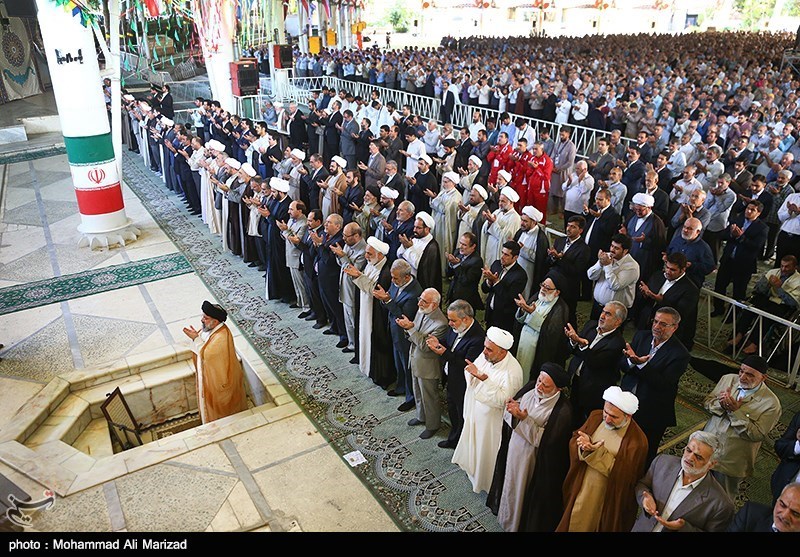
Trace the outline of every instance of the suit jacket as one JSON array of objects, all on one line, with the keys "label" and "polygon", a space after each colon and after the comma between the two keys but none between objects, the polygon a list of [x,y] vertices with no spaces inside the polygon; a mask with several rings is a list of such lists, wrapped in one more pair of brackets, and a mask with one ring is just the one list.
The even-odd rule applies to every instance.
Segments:
[{"label": "suit jacket", "polygon": [[[561,273],[568,283],[568,287],[561,288],[561,296],[570,304],[576,301],[581,281],[586,274],[589,266],[590,256],[589,248],[582,239],[577,239],[570,247],[561,259],[556,259],[548,257],[551,267]],[[567,239],[566,237],[557,237],[553,243],[553,247],[558,253],[562,253]]]},{"label": "suit jacket", "polygon": [[[612,205],[602,212],[598,218],[590,214],[586,216],[587,224],[582,239],[588,244],[589,249],[590,261],[596,260],[598,250],[608,251],[610,247],[611,237],[618,232],[620,225],[620,215],[616,213]],[[588,242],[586,242],[586,237],[591,227],[592,228],[591,235]]]},{"label": "suit jacket", "polygon": [[359,134],[359,127],[354,118],[348,122],[344,121],[342,123],[342,129],[340,133],[340,154],[343,156],[354,156],[356,153],[356,147],[355,140],[351,134]]},{"label": "suit jacket", "polygon": [[[647,433],[654,429],[665,426],[676,425],[675,402],[680,378],[687,369],[691,356],[677,336],[672,335],[641,368],[635,365],[630,365],[625,357],[620,358],[620,369],[623,373],[621,388],[627,391],[634,391],[640,402],[639,409],[636,413],[636,420],[640,427]],[[642,356],[650,353],[653,336],[651,331],[647,329],[636,332],[630,344],[636,354]]]},{"label": "suit jacket", "polygon": [[[481,285],[483,291],[487,293],[485,319],[488,326],[496,326],[513,334],[516,320],[514,316],[517,308],[514,300],[522,293],[527,282],[527,275],[522,267],[518,263],[514,263],[501,280],[490,286],[487,281],[483,281]],[[490,271],[499,275],[502,271],[502,265],[498,259],[491,266]]]},{"label": "suit jacket", "polygon": [[645,165],[640,158],[634,163],[629,165],[625,170],[620,181],[625,184],[627,188],[626,205],[632,198],[635,193],[642,191],[646,169]]},{"label": "suit jacket", "polygon": [[399,289],[393,282],[389,290],[390,300],[384,304],[388,311],[389,327],[391,334],[393,345],[400,350],[408,350],[408,340],[403,329],[398,326],[395,320],[403,315],[412,320],[415,319],[418,308],[418,299],[423,290],[417,281],[412,277],[411,281],[407,284],[403,290],[398,294]]},{"label": "suit jacket", "polygon": [[772,532],[773,518],[773,508],[767,506],[759,503],[748,501],[735,515],[726,532]]},{"label": "suit jacket", "polygon": [[451,398],[460,396],[462,401],[466,388],[466,379],[464,373],[464,369],[466,365],[465,358],[474,361],[482,352],[484,348],[485,332],[478,321],[474,320],[472,326],[467,330],[457,346],[453,349],[457,334],[451,328],[447,329],[443,340],[439,341],[447,348],[441,356],[443,366],[447,364],[447,390]]},{"label": "suit jacket", "polygon": [[413,229],[415,220],[413,217],[401,222],[395,219],[389,223],[393,226],[393,229],[384,236],[385,241],[389,244],[389,251],[386,258],[392,263],[397,257],[397,251],[401,244],[400,241],[400,236],[405,236],[410,239],[413,238]]},{"label": "suit jacket", "polygon": [[[302,254],[301,261],[304,272],[310,279],[316,276],[316,266],[317,250],[310,238],[311,229],[308,226],[298,246]],[[314,230],[321,236],[323,229],[321,226]],[[263,224],[267,219],[262,219]]]},{"label": "suit jacket", "polygon": [[789,425],[783,435],[779,439],[775,441],[774,448],[776,453],[781,459],[771,478],[771,487],[773,496],[773,500],[777,500],[783,488],[795,479],[800,471],[800,455],[794,454],[794,448],[797,441],[797,432],[800,427],[800,411],[793,416]]},{"label": "suit jacket", "polygon": [[[758,256],[762,253],[767,240],[768,232],[768,226],[760,219],[756,219],[740,237],[734,239],[730,234],[731,226],[727,227],[720,238],[727,241],[720,260],[720,264],[732,264],[734,274],[749,275],[757,272]],[[744,221],[743,213],[730,222],[742,228]]]},{"label": "suit jacket", "polygon": [[[669,520],[684,519],[685,523],[679,532],[723,532],[732,519],[736,511],[733,502],[711,473],[707,473],[705,477],[691,490],[687,496],[665,519]],[[636,487],[636,498],[641,507],[644,490],[651,493],[655,500],[658,512],[662,512],[681,469],[681,458],[673,455],[661,454],[654,459],[644,477],[640,479]],[[657,523],[654,517],[642,511],[633,527],[632,532],[651,532]]]},{"label": "suit jacket", "polygon": [[666,246],[666,233],[663,221],[653,212],[641,226],[638,231],[634,229],[637,217],[633,213],[626,224],[627,234],[633,238],[644,234],[644,241],[640,242],[633,240],[630,255],[640,264],[640,277],[649,277],[654,271],[662,267],[662,254]]},{"label": "suit jacket", "polygon": [[344,269],[348,264],[352,264],[358,271],[363,271],[366,265],[365,254],[366,242],[363,238],[353,246],[343,245],[343,256],[337,257],[337,261],[341,269],[339,277],[339,301],[348,306],[355,307],[356,301],[359,295],[358,290],[353,282],[353,278],[344,273]]},{"label": "suit jacket", "polygon": [[[771,212],[774,201],[774,197],[765,187],[760,194],[755,198],[763,204],[763,210],[759,217],[759,220],[764,220]],[[735,218],[742,214],[746,208],[746,204],[743,200],[739,199],[733,205],[730,213],[729,222],[733,222]],[[748,197],[752,197],[751,191],[747,191],[743,194]]]},{"label": "suit jacket", "polygon": [[453,267],[448,263],[445,270],[446,276],[451,279],[446,298],[447,302],[450,303],[461,298],[471,304],[474,310],[483,309],[484,305],[478,290],[482,275],[483,261],[476,249],[471,255],[463,259],[457,267]]},{"label": "suit jacket", "polygon": [[440,110],[440,120],[444,123],[450,123],[455,103],[455,95],[452,89],[448,88],[443,94],[443,99],[442,104]]},{"label": "suit jacket", "polygon": [[285,231],[281,231],[281,235],[286,238],[286,263],[288,268],[299,269],[301,265],[303,253],[300,243],[296,246],[287,239],[291,236],[296,236],[302,239],[306,236],[307,225],[307,221],[304,216],[303,218],[292,222],[291,218],[287,223],[289,228]]},{"label": "suit jacket", "polygon": [[365,184],[368,189],[371,186],[377,186],[379,181],[383,181],[386,177],[385,172],[386,162],[384,157],[378,152],[371,161],[367,160],[367,168],[365,172]]},{"label": "suit jacket", "polygon": [[427,336],[432,335],[438,338],[444,335],[448,328],[448,319],[438,306],[430,314],[426,315],[419,311],[414,319],[414,326],[405,332],[411,344],[409,359],[409,366],[413,375],[421,379],[439,379],[441,375],[441,364],[438,355],[429,349],[426,342]]},{"label": "suit jacket", "polygon": [[338,111],[320,120],[322,125],[323,123],[325,127],[324,135],[326,143],[331,146],[335,145],[338,147],[340,142],[339,131],[336,127],[337,124],[342,125],[343,123],[343,117],[342,112]]},{"label": "suit jacket", "polygon": [[401,201],[406,199],[406,190],[407,192],[405,177],[401,172],[397,172],[391,176],[385,175],[381,180],[384,185],[395,190],[399,193],[399,197],[395,201],[395,205],[399,204]]},{"label": "suit jacket", "polygon": [[303,200],[309,210],[315,209],[319,209],[320,189],[316,181],[325,181],[329,177],[329,173],[323,166],[316,170],[310,170],[308,174],[302,176],[300,192],[301,192],[301,200]]},{"label": "suit jacket", "polygon": [[[582,421],[591,410],[603,408],[603,403],[602,395],[606,388],[617,384],[619,377],[619,362],[622,352],[625,347],[625,340],[619,328],[597,341],[596,346],[580,350],[577,346],[572,348],[573,356],[569,363],[568,370],[569,374],[572,378],[572,389],[571,400],[576,409],[576,418]],[[589,341],[590,345],[597,335],[597,321],[589,321],[578,335]],[[575,375],[580,367],[580,376]]]},{"label": "suit jacket", "polygon": [[172,97],[171,93],[167,93],[159,102],[159,109],[161,113],[165,116],[170,119],[174,119],[173,97]]},{"label": "suit jacket", "polygon": [[[693,346],[697,323],[699,298],[700,292],[696,284],[692,281],[687,272],[683,277],[666,291],[661,302],[657,302],[649,299],[639,315],[637,327],[639,330],[650,329],[652,319],[659,308],[664,307],[671,307],[677,310],[681,316],[681,320],[675,335],[689,351]],[[657,294],[666,281],[663,272],[656,271],[647,282],[647,286]]]},{"label": "suit jacket", "polygon": [[345,245],[341,230],[336,234],[330,237],[325,232],[322,237],[323,241],[317,248],[317,271],[320,282],[330,286],[333,285],[338,285],[340,270],[336,256],[333,253],[329,248],[331,245],[336,244],[342,247]]}]

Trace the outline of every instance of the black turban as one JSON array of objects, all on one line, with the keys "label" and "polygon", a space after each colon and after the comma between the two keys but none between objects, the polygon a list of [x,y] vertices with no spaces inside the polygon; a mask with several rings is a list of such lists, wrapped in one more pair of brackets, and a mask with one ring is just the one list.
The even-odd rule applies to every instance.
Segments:
[{"label": "black turban", "polygon": [[206,315],[221,322],[226,321],[227,317],[227,313],[225,309],[218,305],[212,303],[208,301],[204,301],[202,305],[202,312]]}]

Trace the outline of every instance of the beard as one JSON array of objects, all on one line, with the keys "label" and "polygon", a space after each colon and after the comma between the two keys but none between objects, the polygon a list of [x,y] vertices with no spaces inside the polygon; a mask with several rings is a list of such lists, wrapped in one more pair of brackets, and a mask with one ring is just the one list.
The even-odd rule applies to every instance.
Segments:
[{"label": "beard", "polygon": [[434,312],[435,307],[432,307],[428,308],[424,308],[426,309],[419,308],[419,310],[418,311],[422,313],[424,315],[429,315],[433,310]]},{"label": "beard", "polygon": [[694,467],[690,466],[681,458],[681,466],[683,473],[689,476],[701,476],[705,474],[708,470],[709,466],[699,467]]},{"label": "beard", "polygon": [[540,302],[547,303],[551,303],[555,300],[556,296],[554,293],[551,293],[545,294],[540,291],[538,295],[538,301]]},{"label": "beard", "polygon": [[608,424],[604,420],[603,424],[606,429],[611,431],[613,430],[617,430],[622,428],[627,424],[627,420],[625,421],[619,425]]},{"label": "beard", "polygon": [[206,323],[202,323],[202,331],[207,332],[209,332],[214,329],[209,325]]}]

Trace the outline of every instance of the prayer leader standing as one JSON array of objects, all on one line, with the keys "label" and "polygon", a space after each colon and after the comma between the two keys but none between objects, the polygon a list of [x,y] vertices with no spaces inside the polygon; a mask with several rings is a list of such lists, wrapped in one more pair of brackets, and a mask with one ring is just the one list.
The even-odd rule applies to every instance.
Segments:
[{"label": "prayer leader standing", "polygon": [[201,318],[202,328],[199,332],[192,326],[186,327],[182,330],[192,341],[193,360],[197,374],[197,385],[198,407],[204,424],[247,409],[247,403],[243,369],[237,357],[231,332],[225,324],[227,313],[221,306],[204,301],[202,305],[203,316]]}]

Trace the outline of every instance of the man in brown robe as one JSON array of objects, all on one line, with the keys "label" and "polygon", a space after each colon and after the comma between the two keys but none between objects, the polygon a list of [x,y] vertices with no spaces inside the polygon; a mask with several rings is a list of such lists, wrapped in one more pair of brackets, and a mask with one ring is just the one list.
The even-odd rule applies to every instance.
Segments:
[{"label": "man in brown robe", "polygon": [[638,400],[634,394],[622,391],[618,386],[611,386],[603,393],[604,409],[592,411],[585,423],[574,433],[570,442],[570,468],[563,485],[563,495],[565,510],[556,531],[601,532],[627,532],[633,527],[637,512],[635,489],[638,479],[643,476],[648,445],[646,436],[632,418],[638,407]]},{"label": "man in brown robe", "polygon": [[197,385],[198,407],[204,424],[247,409],[247,403],[243,368],[237,357],[231,332],[224,322],[227,318],[227,313],[221,306],[205,301],[202,306],[203,315],[201,319],[202,328],[199,332],[192,326],[186,327],[182,330],[192,341],[193,359],[197,374]]}]

